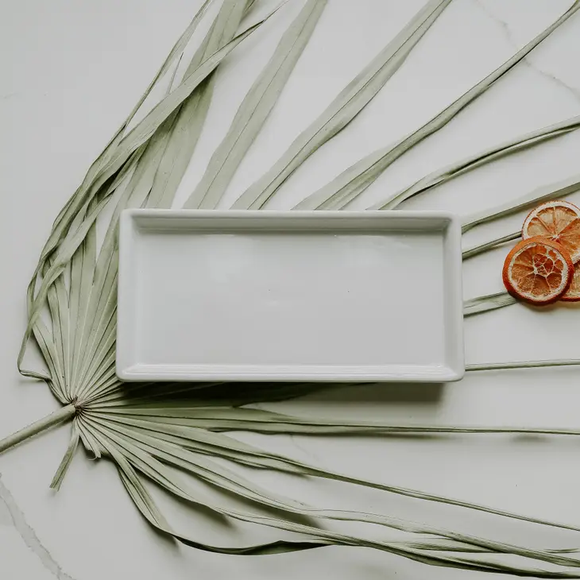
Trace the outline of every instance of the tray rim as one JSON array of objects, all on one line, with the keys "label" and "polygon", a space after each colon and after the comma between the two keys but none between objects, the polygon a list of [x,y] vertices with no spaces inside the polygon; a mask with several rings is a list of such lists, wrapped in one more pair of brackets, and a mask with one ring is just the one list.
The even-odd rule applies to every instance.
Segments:
[{"label": "tray rim", "polygon": [[[464,374],[462,272],[461,267],[461,226],[456,216],[447,211],[398,211],[371,210],[357,211],[327,210],[289,211],[267,210],[184,210],[143,208],[123,210],[120,219],[119,244],[118,313],[116,355],[116,374],[120,380],[129,382],[140,381],[247,381],[258,382],[265,381],[280,382],[301,381],[324,382],[451,382],[460,380]],[[268,223],[288,224],[290,230],[309,230],[321,222],[329,225],[320,232],[333,230],[332,223],[355,231],[359,228],[351,225],[372,221],[382,224],[417,220],[441,224],[441,230],[445,238],[444,256],[445,280],[453,296],[446,296],[446,301],[456,302],[455,306],[446,303],[446,340],[450,333],[454,334],[455,346],[453,352],[445,352],[446,364],[362,365],[226,365],[190,364],[184,365],[133,363],[129,354],[132,335],[125,316],[130,306],[130,275],[127,271],[130,262],[132,238],[139,219],[173,219],[188,224],[199,218],[208,225],[205,231],[249,230],[257,231],[267,229]],[[223,222],[224,218],[232,224],[225,228],[218,225],[212,228],[209,224]],[[242,222],[267,224],[266,226],[246,225]],[[165,225],[162,230],[170,229]]]}]

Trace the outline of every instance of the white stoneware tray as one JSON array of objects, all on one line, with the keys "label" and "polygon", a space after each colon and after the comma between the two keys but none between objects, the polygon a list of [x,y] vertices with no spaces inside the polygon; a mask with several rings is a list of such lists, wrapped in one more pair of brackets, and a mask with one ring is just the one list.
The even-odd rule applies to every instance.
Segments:
[{"label": "white stoneware tray", "polygon": [[299,211],[211,211],[127,210],[121,216],[117,353],[117,375],[124,381],[393,381],[438,382],[460,380],[464,371],[462,317],[460,225],[452,216],[439,212],[372,211],[361,212]]}]

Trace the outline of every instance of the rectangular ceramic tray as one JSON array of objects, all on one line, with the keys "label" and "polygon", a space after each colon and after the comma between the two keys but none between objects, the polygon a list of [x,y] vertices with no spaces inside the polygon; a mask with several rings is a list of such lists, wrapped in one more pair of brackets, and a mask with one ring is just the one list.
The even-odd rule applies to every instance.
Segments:
[{"label": "rectangular ceramic tray", "polygon": [[124,381],[396,381],[437,382],[459,380],[464,372],[463,354],[460,225],[452,216],[439,212],[367,211],[363,212],[329,212],[127,210],[121,216],[117,354],[117,375]]}]

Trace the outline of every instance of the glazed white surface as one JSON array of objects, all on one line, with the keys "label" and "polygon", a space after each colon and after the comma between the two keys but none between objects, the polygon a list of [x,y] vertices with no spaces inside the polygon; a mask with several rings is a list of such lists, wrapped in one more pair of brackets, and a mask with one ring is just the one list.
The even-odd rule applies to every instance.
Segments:
[{"label": "glazed white surface", "polygon": [[138,210],[126,210],[120,222],[116,368],[119,378],[130,381],[226,381],[447,382],[460,379],[464,373],[461,229],[458,217],[440,212],[334,211],[294,211]]}]

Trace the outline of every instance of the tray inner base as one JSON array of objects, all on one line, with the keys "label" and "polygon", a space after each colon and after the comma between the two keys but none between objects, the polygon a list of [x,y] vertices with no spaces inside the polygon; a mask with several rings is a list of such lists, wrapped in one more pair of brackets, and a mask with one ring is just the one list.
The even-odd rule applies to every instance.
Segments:
[{"label": "tray inner base", "polygon": [[221,233],[186,228],[170,229],[139,226],[134,233],[134,274],[137,291],[134,309],[136,359],[150,365],[299,365],[436,365],[445,360],[444,287],[444,231],[331,230],[317,233],[305,231],[272,232],[248,229]]}]

